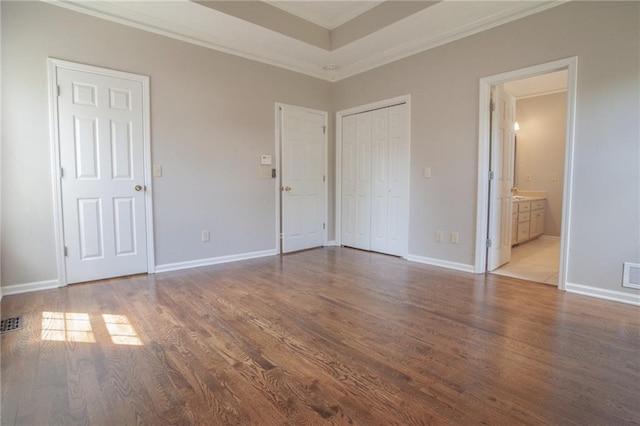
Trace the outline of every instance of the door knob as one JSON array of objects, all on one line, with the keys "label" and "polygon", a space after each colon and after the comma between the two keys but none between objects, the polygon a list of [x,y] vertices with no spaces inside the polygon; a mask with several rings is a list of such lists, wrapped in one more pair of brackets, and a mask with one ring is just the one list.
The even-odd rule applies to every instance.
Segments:
[{"label": "door knob", "polygon": [[140,185],[137,185],[134,187],[135,191],[139,191],[138,192],[142,190],[144,188]]},{"label": "door knob", "polygon": [[292,188],[288,186],[286,186],[282,188],[284,189],[282,190],[286,191],[290,191]]}]

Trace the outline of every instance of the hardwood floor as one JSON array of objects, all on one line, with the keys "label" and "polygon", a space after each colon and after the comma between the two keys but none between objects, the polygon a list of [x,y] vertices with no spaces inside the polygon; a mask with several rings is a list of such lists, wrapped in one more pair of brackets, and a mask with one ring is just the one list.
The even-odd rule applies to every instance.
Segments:
[{"label": "hardwood floor", "polygon": [[350,249],[326,248],[293,254],[148,276],[135,276],[22,295],[6,296],[2,301],[2,318],[24,314],[24,330],[1,335],[2,424],[38,425],[53,424],[94,424],[98,425],[229,424],[281,425],[286,424],[512,424],[610,425],[640,424],[640,310],[636,307],[561,292],[543,284],[526,283],[514,278],[451,271]]}]

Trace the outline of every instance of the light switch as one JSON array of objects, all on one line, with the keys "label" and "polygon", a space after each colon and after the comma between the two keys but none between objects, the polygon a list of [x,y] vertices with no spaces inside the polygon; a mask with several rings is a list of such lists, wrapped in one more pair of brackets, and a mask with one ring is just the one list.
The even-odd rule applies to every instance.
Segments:
[{"label": "light switch", "polygon": [[162,175],[162,165],[154,165],[153,168],[153,176],[156,177],[161,177]]},{"label": "light switch", "polygon": [[261,164],[264,165],[271,165],[272,163],[272,159],[271,155],[261,155]]},{"label": "light switch", "polygon": [[431,168],[429,167],[425,167],[423,170],[423,177],[426,178],[431,178]]},{"label": "light switch", "polygon": [[270,179],[272,175],[272,170],[267,168],[262,167],[260,171],[260,178],[263,179]]}]

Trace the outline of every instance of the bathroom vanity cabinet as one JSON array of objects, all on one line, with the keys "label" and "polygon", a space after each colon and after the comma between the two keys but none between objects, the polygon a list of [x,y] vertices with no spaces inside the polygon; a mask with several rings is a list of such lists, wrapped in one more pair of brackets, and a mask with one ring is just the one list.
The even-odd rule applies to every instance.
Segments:
[{"label": "bathroom vanity cabinet", "polygon": [[545,203],[546,199],[542,198],[524,198],[524,199],[513,202],[512,227],[512,245],[519,244],[530,240],[542,235],[544,231],[545,211]]}]

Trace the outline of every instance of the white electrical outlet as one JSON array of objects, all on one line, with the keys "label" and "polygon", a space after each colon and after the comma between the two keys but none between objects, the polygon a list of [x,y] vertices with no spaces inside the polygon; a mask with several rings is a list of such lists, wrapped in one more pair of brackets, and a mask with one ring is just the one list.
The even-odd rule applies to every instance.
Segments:
[{"label": "white electrical outlet", "polygon": [[525,181],[530,182],[531,182],[532,178],[530,174],[526,174],[525,177]]},{"label": "white electrical outlet", "polygon": [[451,232],[450,238],[450,242],[453,244],[458,244],[459,240],[459,233],[457,232]]},{"label": "white electrical outlet", "polygon": [[442,231],[436,231],[435,236],[436,243],[437,242],[442,242],[443,240],[443,235]]},{"label": "white electrical outlet", "polygon": [[558,179],[558,177],[556,173],[553,173],[551,176],[551,180],[552,182],[556,182]]},{"label": "white electrical outlet", "polygon": [[201,238],[202,242],[206,242],[210,241],[210,232],[207,230],[203,230],[201,234]]}]

